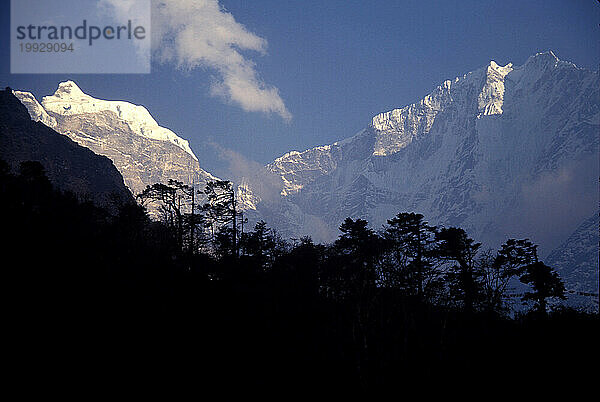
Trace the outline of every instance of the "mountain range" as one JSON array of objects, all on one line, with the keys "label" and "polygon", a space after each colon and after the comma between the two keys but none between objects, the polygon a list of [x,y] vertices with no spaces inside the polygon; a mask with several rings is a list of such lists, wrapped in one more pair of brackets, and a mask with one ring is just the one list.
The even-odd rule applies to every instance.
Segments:
[{"label": "mountain range", "polygon": [[[238,197],[250,221],[265,220],[285,237],[308,235],[319,241],[330,241],[337,236],[337,229],[346,216],[365,218],[376,229],[400,211],[422,212],[431,224],[461,227],[486,247],[496,248],[508,238],[529,238],[540,246],[540,254],[551,259],[559,269],[571,269],[574,273],[569,281],[579,289],[598,292],[598,135],[600,128],[599,72],[582,69],[548,51],[531,56],[522,66],[500,65],[492,61],[482,68],[444,82],[415,103],[376,115],[365,128],[343,140],[302,151],[288,152],[238,184]],[[44,97],[40,103],[28,92],[13,92],[28,109],[31,117],[97,153],[111,159],[134,195],[150,184],[174,179],[199,186],[216,178],[204,170],[186,141],[171,131],[158,125],[145,108],[128,102],[99,100],[82,92],[73,81],[61,82],[54,95]]]}]

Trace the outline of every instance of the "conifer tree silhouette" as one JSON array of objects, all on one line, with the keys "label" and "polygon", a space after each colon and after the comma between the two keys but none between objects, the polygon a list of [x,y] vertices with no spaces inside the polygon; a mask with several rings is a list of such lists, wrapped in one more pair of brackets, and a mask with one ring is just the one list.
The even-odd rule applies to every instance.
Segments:
[{"label": "conifer tree silhouette", "polygon": [[436,237],[439,241],[438,254],[441,258],[454,262],[459,265],[453,265],[451,274],[449,278],[456,288],[464,303],[464,310],[466,314],[471,314],[474,310],[474,304],[477,297],[478,289],[477,275],[478,275],[475,257],[482,243],[475,243],[473,239],[469,238],[463,229],[451,227],[452,228],[443,228],[437,233]]},{"label": "conifer tree silhouette", "polygon": [[438,259],[435,250],[436,246],[435,227],[428,225],[422,214],[410,213],[399,213],[393,218],[387,221],[384,236],[386,243],[386,249],[391,257],[395,277],[400,280],[400,286],[411,294],[422,298],[426,286],[436,279],[435,267]]},{"label": "conifer tree silhouette", "polygon": [[527,301],[531,300],[535,301],[537,310],[540,315],[545,316],[547,312],[547,298],[553,298],[566,299],[564,283],[556,271],[542,262],[537,261],[524,267],[524,272],[519,278],[521,282],[530,285],[533,291],[526,292],[522,299],[523,301]]}]

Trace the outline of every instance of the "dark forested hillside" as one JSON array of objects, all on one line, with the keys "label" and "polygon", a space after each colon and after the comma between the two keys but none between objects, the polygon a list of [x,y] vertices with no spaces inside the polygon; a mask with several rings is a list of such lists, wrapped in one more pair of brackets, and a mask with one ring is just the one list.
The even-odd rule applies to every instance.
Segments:
[{"label": "dark forested hillside", "polygon": [[[0,209],[4,237],[2,273],[7,305],[8,360],[13,377],[40,382],[91,384],[105,388],[120,382],[162,383],[175,378],[201,392],[219,390],[220,395],[279,392],[280,397],[326,389],[336,392],[373,393],[385,390],[400,394],[422,382],[438,386],[449,381],[469,387],[482,381],[510,385],[525,382],[531,387],[549,377],[577,381],[579,387],[591,387],[595,374],[586,363],[598,359],[598,315],[559,306],[566,289],[555,271],[538,260],[535,245],[526,240],[508,240],[498,252],[481,252],[479,244],[460,228],[437,228],[429,226],[422,215],[404,212],[391,219],[382,233],[370,229],[367,221],[347,219],[340,228],[340,237],[331,245],[314,244],[309,238],[285,241],[263,222],[243,231],[234,204],[225,196],[232,188],[226,181],[207,187],[208,201],[195,214],[169,209],[169,194],[185,194],[186,187],[178,183],[149,187],[142,197],[163,202],[164,222],[150,221],[143,207],[124,202],[114,211],[108,211],[53,187],[39,162],[24,162],[15,170],[3,162],[0,167]],[[516,298],[510,298],[511,280],[521,281],[527,290]],[[510,300],[527,303],[527,313],[512,314]],[[210,220],[222,222],[221,230],[210,231]]]}]

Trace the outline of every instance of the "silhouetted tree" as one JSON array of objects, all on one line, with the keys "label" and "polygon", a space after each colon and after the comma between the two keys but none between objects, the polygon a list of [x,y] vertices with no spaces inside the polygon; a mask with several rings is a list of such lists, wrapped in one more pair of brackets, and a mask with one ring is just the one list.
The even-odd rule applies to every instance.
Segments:
[{"label": "silhouetted tree", "polygon": [[436,238],[439,242],[437,253],[442,258],[456,263],[448,275],[450,282],[451,289],[455,290],[457,295],[463,300],[465,313],[469,314],[474,311],[474,304],[478,294],[479,289],[479,285],[477,281],[478,272],[475,258],[482,243],[475,243],[473,239],[469,238],[463,229],[451,227],[452,228],[443,228],[437,233]]},{"label": "silhouetted tree", "polygon": [[429,225],[424,219],[423,215],[414,213],[399,213],[393,218],[389,220],[384,232],[385,245],[387,258],[384,264],[384,282],[391,282],[391,286],[398,286],[410,295],[415,295],[421,298],[425,292],[425,288],[429,286],[433,289],[440,276],[435,268],[439,260],[436,253],[436,228]]},{"label": "silhouetted tree", "polygon": [[306,236],[301,238],[298,244],[295,245],[288,254],[291,262],[297,267],[295,270],[295,281],[300,289],[309,294],[317,295],[319,288],[319,273],[324,255],[324,246],[320,245],[315,245],[310,237]]},{"label": "silhouetted tree", "polygon": [[241,247],[242,245],[245,255],[252,258],[255,264],[262,269],[264,269],[273,262],[275,255],[275,250],[277,245],[275,236],[273,234],[271,229],[267,227],[266,223],[261,220],[255,224],[254,230],[245,234],[242,239]]},{"label": "silhouetted tree", "polygon": [[355,291],[362,290],[375,286],[377,278],[376,267],[376,262],[382,251],[382,245],[380,237],[371,229],[369,229],[367,220],[346,218],[340,227],[341,234],[334,244],[335,250],[343,259],[344,263],[343,270],[344,281]]},{"label": "silhouetted tree", "polygon": [[382,240],[373,230],[369,228],[367,220],[346,218],[340,227],[341,234],[334,244],[334,249],[338,254],[338,258],[329,261],[342,266],[332,266],[333,270],[341,273],[344,299],[353,310],[353,339],[357,349],[357,371],[362,382],[366,380],[365,366],[368,362],[369,350],[368,334],[374,317],[372,313],[377,295],[377,264],[382,252]]},{"label": "silhouetted tree", "polygon": [[522,239],[518,240],[512,239],[508,239],[501,247],[496,258],[496,264],[504,266],[509,273],[518,274],[523,267],[537,261],[537,245],[533,244],[529,239]]},{"label": "silhouetted tree", "polygon": [[[238,256],[238,238],[237,217],[239,213],[236,200],[234,187],[232,182],[219,180],[208,182],[203,193],[207,196],[207,201],[202,208],[210,225],[213,236],[218,232],[220,236],[230,233],[231,252],[232,256]],[[230,225],[231,231],[221,230],[222,226]]]},{"label": "silhouetted tree", "polygon": [[194,189],[190,186],[178,181],[170,179],[167,184],[157,183],[147,187],[143,192],[137,195],[138,201],[143,205],[149,201],[158,203],[160,210],[163,214],[164,222],[168,224],[173,230],[180,249],[183,249],[184,225],[184,217],[187,210],[192,209],[194,193]]},{"label": "silhouetted tree", "polygon": [[234,235],[232,228],[228,226],[223,226],[216,229],[216,233],[212,234],[212,246],[213,252],[218,258],[222,259],[235,256],[233,239]]},{"label": "silhouetted tree", "polygon": [[484,254],[478,261],[479,270],[481,274],[484,302],[485,307],[488,311],[505,312],[504,297],[511,280],[520,273],[521,273],[524,267],[537,261],[537,246],[532,243],[529,239],[508,239],[494,257],[491,253]]},{"label": "silhouetted tree", "polygon": [[565,292],[565,287],[563,282],[557,272],[550,267],[541,262],[535,262],[524,267],[524,272],[519,278],[521,282],[527,284],[532,288],[532,292],[526,292],[522,299],[524,301],[532,300],[536,302],[537,311],[542,315],[546,315],[547,309],[547,298],[553,298],[566,299]]},{"label": "silhouetted tree", "polygon": [[[338,240],[330,245],[316,244],[304,237],[290,246],[262,221],[240,239],[241,257],[233,257],[233,229],[228,221],[215,233],[215,253],[184,258],[170,225],[150,219],[144,207],[124,203],[114,214],[53,188],[39,164],[29,163],[14,174],[0,160],[0,211],[4,235],[2,277],[6,288],[9,336],[24,340],[16,361],[33,362],[56,349],[53,359],[76,359],[76,370],[94,371],[81,361],[105,359],[117,371],[122,356],[137,351],[140,363],[129,360],[125,370],[156,372],[165,367],[190,375],[206,375],[206,366],[219,373],[204,379],[223,387],[234,385],[278,386],[284,391],[307,384],[350,392],[396,390],[399,378],[406,384],[414,380],[434,381],[440,371],[446,379],[490,379],[510,372],[519,377],[532,376],[529,361],[578,367],[578,356],[587,355],[597,344],[598,317],[566,309],[552,312],[542,321],[490,314],[468,315],[459,311],[450,311],[435,298],[426,303],[405,294],[426,294],[438,270],[438,258],[447,265],[454,264],[446,279],[455,296],[466,305],[478,299],[479,284],[483,286],[484,302],[496,310],[509,278],[515,275],[533,288],[523,299],[535,302],[538,313],[548,309],[547,299],[564,296],[564,286],[554,271],[537,260],[534,245],[527,240],[508,240],[497,253],[478,253],[479,246],[459,228],[442,229],[436,236],[419,214],[400,214],[389,222],[395,232],[381,235],[371,230],[365,220],[345,219]],[[382,282],[382,259],[393,252],[410,275]],[[181,193],[184,234],[193,245],[187,221],[192,211],[183,207],[185,196]]]}]

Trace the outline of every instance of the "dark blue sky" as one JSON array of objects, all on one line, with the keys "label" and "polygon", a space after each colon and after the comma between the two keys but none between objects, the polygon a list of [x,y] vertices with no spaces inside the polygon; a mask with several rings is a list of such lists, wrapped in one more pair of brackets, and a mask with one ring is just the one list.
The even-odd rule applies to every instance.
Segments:
[{"label": "dark blue sky", "polygon": [[244,111],[239,105],[210,95],[210,89],[216,73],[212,68],[200,68],[184,71],[172,65],[153,63],[150,75],[122,75],[100,74],[78,75],[11,75],[9,57],[10,1],[3,1],[1,10],[0,85],[33,92],[39,98],[53,93],[60,81],[72,79],[87,93],[98,98],[128,101],[145,106],[160,124],[189,140],[203,167],[217,174],[224,174],[226,162],[220,160],[210,142],[235,151],[252,160],[265,163],[292,149],[300,150],[346,138],[367,125],[375,114],[417,101],[442,82],[476,69],[493,60],[503,65],[509,62],[519,65],[536,52],[553,50],[558,57],[596,71],[600,62],[600,5],[596,0],[494,1],[350,1],[221,0],[221,4],[249,31],[267,41],[267,52],[239,51],[256,65],[255,70],[264,82],[276,88],[293,118],[288,123],[278,115]]}]

